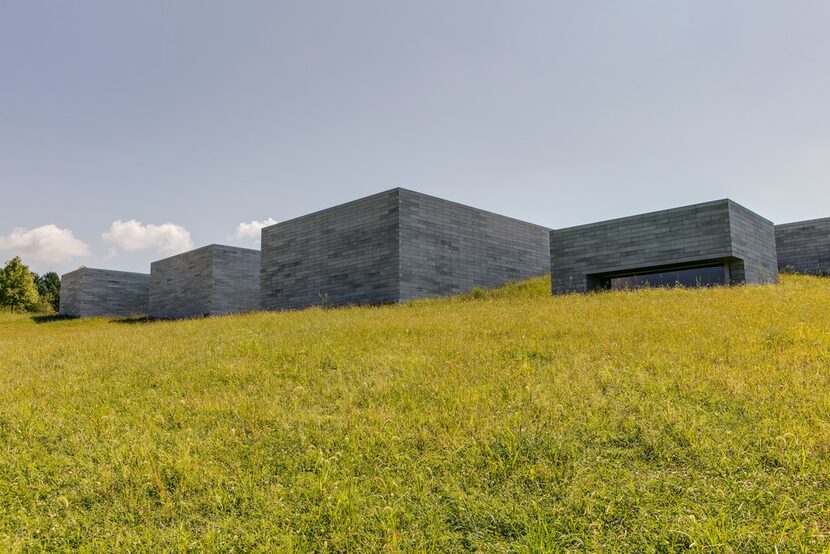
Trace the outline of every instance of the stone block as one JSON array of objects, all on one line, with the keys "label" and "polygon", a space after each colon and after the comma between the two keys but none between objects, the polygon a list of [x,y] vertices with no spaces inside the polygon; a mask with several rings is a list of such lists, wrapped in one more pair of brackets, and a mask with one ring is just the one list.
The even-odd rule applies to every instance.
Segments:
[{"label": "stone block", "polygon": [[149,305],[151,318],[177,318],[226,314],[259,310],[259,276],[260,254],[258,250],[213,244],[151,263]]},{"label": "stone block", "polygon": [[807,274],[830,275],[830,218],[823,218],[798,222],[776,225],[775,230],[778,268],[785,269]]},{"label": "stone block", "polygon": [[261,296],[263,309],[290,309],[318,305],[378,304],[459,293],[478,287],[492,287],[546,273],[549,266],[549,236],[546,228],[408,190],[398,188],[264,228],[262,232]]},{"label": "stone block", "polygon": [[730,200],[711,202],[551,231],[550,236],[552,293],[583,292],[608,286],[612,279],[649,273],[670,272],[706,266],[723,266],[726,283],[764,283],[777,281],[774,228],[771,222]]},{"label": "stone block", "polygon": [[120,317],[146,315],[148,311],[149,274],[82,267],[77,270],[64,274],[61,278],[61,287],[59,303],[59,314],[74,317]]}]

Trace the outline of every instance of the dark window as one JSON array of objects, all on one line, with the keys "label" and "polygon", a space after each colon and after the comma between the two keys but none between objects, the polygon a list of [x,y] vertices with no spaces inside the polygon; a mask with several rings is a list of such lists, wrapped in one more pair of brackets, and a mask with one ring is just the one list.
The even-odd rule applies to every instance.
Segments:
[{"label": "dark window", "polygon": [[618,277],[614,276],[608,278],[605,283],[607,288],[616,289],[632,289],[646,287],[672,287],[680,285],[686,287],[702,287],[726,284],[726,273],[724,265],[646,272]]}]

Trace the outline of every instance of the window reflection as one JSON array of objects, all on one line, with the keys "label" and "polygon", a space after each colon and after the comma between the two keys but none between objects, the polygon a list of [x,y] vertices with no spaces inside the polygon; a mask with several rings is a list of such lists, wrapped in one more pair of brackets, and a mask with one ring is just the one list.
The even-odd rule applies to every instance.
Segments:
[{"label": "window reflection", "polygon": [[712,266],[644,273],[634,275],[610,278],[610,288],[615,290],[624,289],[633,289],[645,287],[672,287],[680,285],[686,287],[703,287],[726,284],[726,274],[724,265]]}]

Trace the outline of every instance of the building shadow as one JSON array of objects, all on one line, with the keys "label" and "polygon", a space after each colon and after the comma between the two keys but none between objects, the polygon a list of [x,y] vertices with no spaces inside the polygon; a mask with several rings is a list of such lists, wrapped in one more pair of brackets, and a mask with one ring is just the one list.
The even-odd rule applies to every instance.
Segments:
[{"label": "building shadow", "polygon": [[60,321],[65,321],[75,319],[74,317],[70,316],[55,314],[49,315],[34,315],[30,317],[32,321],[37,324],[42,324],[55,322]]},{"label": "building shadow", "polygon": [[127,325],[147,324],[152,323],[159,320],[146,316],[141,316],[137,317],[131,317],[112,319],[108,323]]},{"label": "building shadow", "polygon": [[[75,320],[80,318],[73,316],[54,314],[49,315],[34,315],[30,317],[32,321],[37,324],[43,324],[55,322]],[[120,324],[145,324],[154,322],[160,320],[144,316],[135,317],[113,318],[108,321],[109,323]]]}]

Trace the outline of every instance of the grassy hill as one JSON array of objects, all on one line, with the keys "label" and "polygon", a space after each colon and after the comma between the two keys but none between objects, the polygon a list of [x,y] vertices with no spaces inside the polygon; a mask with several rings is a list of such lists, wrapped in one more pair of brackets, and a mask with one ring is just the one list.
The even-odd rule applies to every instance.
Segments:
[{"label": "grassy hill", "polygon": [[172,322],[67,320],[0,314],[0,551],[12,550],[421,551],[676,551],[689,547],[719,551],[817,551],[830,545],[830,280],[786,275],[779,286],[599,293],[552,298],[547,280],[540,279],[476,295],[382,307],[257,314]]}]

